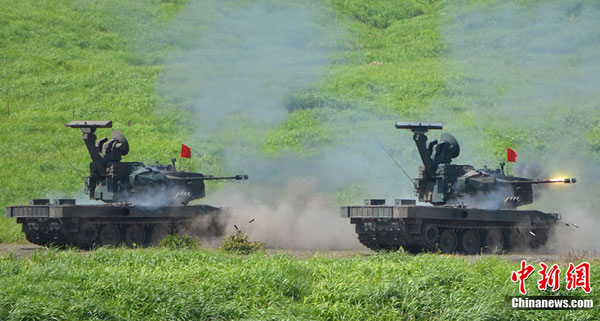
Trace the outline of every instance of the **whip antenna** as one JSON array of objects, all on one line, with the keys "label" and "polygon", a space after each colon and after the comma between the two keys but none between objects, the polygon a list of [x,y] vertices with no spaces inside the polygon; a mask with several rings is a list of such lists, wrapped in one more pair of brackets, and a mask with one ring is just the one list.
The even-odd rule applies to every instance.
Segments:
[{"label": "whip antenna", "polygon": [[387,154],[390,158],[400,169],[411,182],[412,183],[414,184],[414,180],[410,177],[400,164],[395,160],[391,154],[379,140],[377,137],[373,136],[373,137],[379,145]]},{"label": "whip antenna", "polygon": [[85,179],[77,169],[71,162],[57,145],[53,142],[51,142],[54,146],[59,152],[67,162],[80,177],[80,178]]}]

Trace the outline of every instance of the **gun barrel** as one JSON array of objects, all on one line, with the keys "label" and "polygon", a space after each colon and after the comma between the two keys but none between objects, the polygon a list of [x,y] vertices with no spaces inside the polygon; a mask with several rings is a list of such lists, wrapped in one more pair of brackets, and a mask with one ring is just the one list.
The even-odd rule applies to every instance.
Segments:
[{"label": "gun barrel", "polygon": [[519,182],[515,182],[518,184],[545,184],[560,183],[567,184],[571,183],[575,183],[577,182],[577,178],[558,178],[558,179],[538,180],[534,180]]},{"label": "gun barrel", "polygon": [[215,177],[211,176],[202,178],[202,179],[209,180],[246,180],[248,179],[248,175],[234,175],[236,176],[222,177]]},{"label": "gun barrel", "polygon": [[224,177],[205,176],[199,177],[182,177],[170,175],[166,175],[167,179],[184,180],[246,180],[248,179],[248,175],[239,175]]},{"label": "gun barrel", "polygon": [[576,178],[559,178],[557,179],[544,180],[538,182],[540,183],[566,183],[564,184],[571,183],[576,183]]},{"label": "gun barrel", "polygon": [[429,130],[440,130],[444,127],[443,126],[442,122],[396,122],[395,127],[398,129],[408,129],[413,131],[414,132],[425,132]]}]

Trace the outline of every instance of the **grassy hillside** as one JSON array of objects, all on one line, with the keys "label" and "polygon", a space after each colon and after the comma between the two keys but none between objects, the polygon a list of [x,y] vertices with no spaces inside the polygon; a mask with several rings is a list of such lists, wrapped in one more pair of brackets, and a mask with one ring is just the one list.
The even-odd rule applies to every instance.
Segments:
[{"label": "grassy hillside", "polygon": [[[140,148],[132,149],[132,156],[150,162],[159,159],[165,161],[178,151],[178,144],[187,131],[179,125],[182,115],[175,113],[159,113],[154,110],[161,100],[154,92],[155,81],[161,66],[156,62],[141,63],[135,50],[130,43],[148,27],[165,22],[179,6],[170,2],[113,2],[100,4],[92,1],[57,2],[53,1],[27,1],[19,2],[3,1],[0,22],[0,49],[3,69],[0,81],[0,103],[2,107],[0,131],[0,162],[3,168],[0,180],[0,206],[25,202],[30,198],[81,194],[82,180],[69,164],[73,163],[84,176],[89,161],[78,133],[62,126],[72,119],[112,119],[116,128],[124,128],[131,120],[130,137],[141,137],[131,142]],[[15,225],[3,220],[0,239],[6,242],[22,239]],[[136,15],[128,16],[134,10]]]},{"label": "grassy hillside", "polygon": [[[163,99],[156,91],[157,79],[163,68],[161,64],[170,52],[187,45],[183,40],[164,39],[159,31],[173,20],[186,3],[175,1],[125,1],[97,3],[92,1],[54,2],[25,1],[14,3],[6,1],[1,14],[0,50],[3,68],[0,80],[0,101],[2,121],[0,125],[0,162],[4,168],[0,180],[0,206],[23,203],[29,198],[69,196],[81,196],[82,180],[70,163],[85,177],[87,169],[88,156],[76,130],[64,128],[63,124],[73,119],[112,119],[115,127],[126,132],[133,148],[127,159],[148,162],[167,161],[178,153],[179,144],[186,140],[194,125],[185,104]],[[290,150],[309,153],[316,143],[328,143],[337,130],[327,122],[337,112],[348,107],[413,114],[427,107],[427,101],[443,94],[443,84],[438,76],[439,62],[436,57],[442,49],[438,39],[436,4],[411,3],[393,4],[382,2],[371,7],[359,1],[332,1],[327,4],[335,9],[340,23],[349,33],[335,55],[340,62],[331,67],[330,75],[321,88],[295,94],[290,103],[288,121],[269,132],[264,142],[264,155]],[[223,147],[218,141],[203,147],[204,157],[190,166],[205,172],[218,173],[221,169],[219,154]],[[1,218],[0,240],[6,242],[23,240],[16,224]]]},{"label": "grassy hillside", "polygon": [[[522,311],[509,309],[505,296],[518,294],[518,286],[509,281],[510,272],[519,264],[487,256],[473,263],[469,259],[443,255],[424,255],[414,256],[402,253],[384,254],[368,257],[330,258],[318,255],[305,261],[286,255],[271,256],[259,253],[248,256],[239,256],[204,250],[126,249],[100,249],[88,254],[66,251],[42,250],[25,260],[3,255],[0,259],[0,318],[4,320],[226,320],[236,319],[255,320],[480,320],[538,320],[542,319],[565,320],[591,320],[600,317],[597,308],[591,311]],[[533,277],[527,281],[528,294],[540,295],[534,286],[537,278]],[[592,269],[592,280],[600,277],[597,269]],[[560,294],[569,295],[561,287]]]},{"label": "grassy hillside", "polygon": [[[340,42],[319,45],[329,49],[332,59],[319,82],[292,93],[285,102],[286,118],[260,135],[238,115],[232,116],[243,132],[228,133],[222,140],[195,142],[195,158],[186,167],[220,175],[226,165],[225,143],[235,141],[267,159],[292,151],[308,159],[320,151],[337,148],[340,140],[369,116],[411,120],[443,120],[469,142],[473,164],[493,164],[502,158],[505,146],[515,146],[538,153],[559,153],[554,142],[567,146],[561,153],[587,156],[569,165],[593,183],[600,160],[600,116],[594,84],[600,38],[595,34],[574,42],[558,30],[543,30],[539,12],[571,22],[597,9],[592,1],[555,1],[547,11],[538,9],[545,1],[516,1],[507,7],[502,1],[464,1],[460,5],[432,0],[391,1],[325,0],[320,3],[332,10],[316,17],[315,25],[337,24],[344,32]],[[535,312],[508,310],[504,296],[517,294],[517,286],[508,280],[517,263],[491,257],[472,262],[468,258],[440,255],[411,255],[396,253],[339,259],[318,256],[304,261],[288,256],[259,254],[236,256],[208,250],[124,249],[101,249],[90,252],[41,250],[29,258],[0,255],[0,320],[70,320],[323,319],[380,320],[547,319],[598,320],[598,311]],[[170,27],[184,17],[190,1],[132,0],[14,1],[0,0],[0,157],[0,207],[24,203],[31,197],[80,197],[83,181],[71,165],[85,176],[89,160],[79,133],[62,125],[73,119],[113,119],[114,127],[125,132],[132,146],[128,160],[168,162],[195,130],[194,102],[157,90],[171,55],[191,45],[185,36],[203,32],[203,20],[174,31]],[[0,217],[0,243],[25,242],[17,223]],[[562,46],[545,46],[524,34],[525,44],[511,41],[522,30],[549,37],[548,43],[581,49],[572,51]],[[360,181],[346,190],[336,191],[347,201],[369,193]],[[202,3],[216,20],[229,16],[217,1]],[[566,95],[552,95],[536,88],[547,87],[539,81],[551,79],[550,93],[567,88]],[[531,118],[517,113],[525,105],[541,114]],[[266,1],[273,9],[293,5],[287,0]],[[597,262],[592,263],[592,287],[600,276]],[[594,185],[585,185],[583,196],[596,198]],[[571,79],[589,79],[587,86],[568,86]],[[393,152],[405,156],[415,148],[394,147]],[[578,24],[578,34],[600,29]],[[513,102],[515,106],[505,115],[502,106]],[[513,66],[512,55],[527,57]],[[230,9],[248,5],[229,1]],[[534,289],[535,278],[529,279],[527,289]],[[510,21],[510,17],[523,16],[524,20]]]},{"label": "grassy hillside", "polygon": [[[196,158],[186,165],[203,172],[218,174],[223,170],[227,144],[237,144],[242,152],[256,153],[266,158],[293,151],[310,158],[316,152],[353,144],[343,141],[352,127],[365,123],[365,115],[388,119],[433,119],[445,121],[451,131],[459,133],[470,164],[494,164],[502,159],[506,146],[521,147],[537,161],[553,164],[549,158],[558,153],[565,159],[555,166],[567,168],[579,176],[597,177],[596,164],[600,159],[600,117],[594,87],[574,86],[569,83],[594,83],[597,64],[592,55],[600,45],[600,36],[585,31],[598,29],[580,24],[567,31],[544,30],[540,12],[558,16],[567,23],[580,15],[583,7],[594,12],[598,7],[591,1],[553,2],[520,1],[508,5],[497,1],[476,1],[455,5],[439,1],[388,1],[328,0],[321,3],[333,11],[316,17],[312,24],[326,26],[333,22],[343,31],[335,44],[316,44],[327,49],[333,59],[320,82],[292,93],[285,103],[287,114],[283,122],[259,134],[238,115],[232,117],[242,132],[217,133],[202,143],[190,140],[198,116],[191,111],[195,102],[157,89],[161,75],[172,54],[194,45],[186,38],[203,31],[203,15],[192,24],[168,29],[186,15],[188,1],[113,1],[101,2],[80,0],[71,2],[4,1],[0,15],[0,58],[3,66],[0,81],[0,159],[3,170],[0,179],[0,206],[26,202],[30,198],[69,196],[81,196],[82,180],[77,171],[86,176],[88,156],[76,130],[64,128],[63,124],[73,119],[113,119],[114,127],[125,131],[132,146],[128,160],[168,162],[178,151],[180,142],[196,143]],[[11,242],[24,240],[14,223],[0,218],[0,241]],[[365,197],[360,179],[350,189],[338,191],[338,199],[348,201]],[[216,20],[229,18],[218,2],[206,2],[201,9],[211,13]],[[396,148],[394,136],[386,140],[405,162],[413,157],[413,148]],[[579,191],[574,196],[587,203],[598,202],[593,194]],[[569,40],[572,34],[586,34],[585,38],[564,48],[558,45]],[[274,0],[266,6],[286,8],[287,2]],[[543,40],[523,43],[512,39],[528,39],[537,35]],[[525,18],[512,21],[497,12]],[[541,66],[531,63],[541,57]],[[549,90],[537,91],[547,85],[553,86]],[[537,114],[520,114],[524,109]],[[231,2],[230,8],[244,7]],[[583,190],[590,191],[594,187],[588,184]],[[173,88],[190,86],[176,83]],[[514,90],[523,87],[524,93]]]}]

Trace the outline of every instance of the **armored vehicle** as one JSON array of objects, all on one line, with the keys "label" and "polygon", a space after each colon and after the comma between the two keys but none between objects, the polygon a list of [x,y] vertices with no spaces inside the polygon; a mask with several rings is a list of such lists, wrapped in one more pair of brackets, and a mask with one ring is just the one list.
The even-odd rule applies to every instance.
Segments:
[{"label": "armored vehicle", "polygon": [[230,179],[246,180],[248,175],[239,175],[228,177],[215,177],[191,172],[177,171],[174,158],[169,165],[154,164],[149,166],[141,162],[121,162],[122,157],[129,153],[129,143],[120,131],[113,131],[109,138],[96,139],[95,131],[99,128],[112,128],[112,121],[72,121],[65,126],[80,129],[91,159],[90,174],[85,180],[85,192],[91,200],[100,201],[92,205],[77,204],[75,199],[31,199],[27,205],[6,206],[6,217],[15,218],[20,223],[27,240],[35,244],[73,245],[87,248],[96,246],[126,244],[130,246],[156,245],[165,235],[172,233],[189,234],[204,238],[223,236],[224,224],[230,209],[203,205],[187,205],[190,201],[205,197],[205,181]]},{"label": "armored vehicle", "polygon": [[384,199],[368,199],[363,206],[342,206],[339,215],[350,219],[351,223],[356,225],[356,232],[361,243],[374,250],[403,248],[411,252],[432,251],[440,250],[445,253],[456,253],[475,254],[483,252],[500,253],[510,250],[536,248],[545,244],[552,229],[561,218],[558,213],[547,213],[535,210],[517,210],[516,207],[533,203],[533,185],[555,183],[576,183],[576,178],[566,178],[543,180],[536,180],[508,175],[504,171],[504,164],[498,169],[476,169],[470,165],[456,165],[451,162],[461,153],[457,139],[447,133],[442,134],[439,142],[435,140],[427,144],[427,130],[442,130],[442,122],[396,122],[396,128],[411,130],[422,162],[418,178],[413,180],[415,193],[419,201],[432,205],[417,205],[416,200],[398,199],[393,206],[386,205]]}]

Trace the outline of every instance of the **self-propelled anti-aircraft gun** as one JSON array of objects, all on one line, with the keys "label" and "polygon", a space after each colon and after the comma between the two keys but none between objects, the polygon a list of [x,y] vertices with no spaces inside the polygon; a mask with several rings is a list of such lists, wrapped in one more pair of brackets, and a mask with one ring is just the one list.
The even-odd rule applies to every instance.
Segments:
[{"label": "self-propelled anti-aircraft gun", "polygon": [[91,200],[101,201],[106,204],[78,205],[74,199],[31,199],[28,205],[6,206],[6,218],[16,218],[20,224],[27,240],[35,244],[73,245],[83,247],[125,244],[132,246],[155,245],[166,235],[171,233],[190,234],[206,239],[222,236],[229,209],[203,205],[186,205],[191,201],[205,197],[205,181],[230,179],[239,180],[246,180],[248,175],[239,175],[228,177],[214,177],[192,172],[178,171],[175,166],[175,159],[171,164],[163,165],[158,163],[147,165],[141,162],[124,162],[120,160],[129,153],[129,143],[121,132],[113,131],[109,138],[96,139],[95,131],[100,128],[112,128],[112,121],[72,121],[65,126],[80,129],[91,159],[90,174],[85,180],[85,191]]},{"label": "self-propelled anti-aircraft gun", "polygon": [[134,204],[147,205],[157,204],[162,205],[184,205],[193,200],[205,197],[205,180],[246,180],[248,175],[237,175],[229,177],[219,177],[207,176],[203,174],[176,170],[175,159],[172,159],[172,164],[164,165],[157,163],[153,165],[147,165],[141,162],[121,162],[122,156],[128,155],[129,147],[127,139],[120,131],[113,131],[109,139],[105,137],[96,141],[95,129],[112,127],[112,121],[71,121],[66,127],[79,128],[91,158],[90,169],[90,175],[85,182],[86,193],[93,199],[109,203],[122,202],[129,202]]},{"label": "self-propelled anti-aircraft gun", "polygon": [[461,153],[458,141],[448,133],[442,134],[439,142],[435,140],[427,144],[427,130],[442,130],[442,123],[430,122],[396,122],[396,129],[411,129],[422,163],[419,169],[419,177],[413,180],[416,195],[420,201],[429,203],[433,206],[416,205],[416,200],[396,200],[395,206],[385,206],[385,200],[377,199],[365,200],[365,206],[341,206],[341,216],[351,218],[351,223],[355,224],[359,240],[366,246],[373,249],[391,249],[401,247],[413,252],[438,249],[446,253],[460,252],[473,255],[482,251],[496,253],[508,250],[539,247],[545,244],[552,229],[560,219],[560,214],[531,210],[517,210],[516,207],[533,203],[533,186],[537,184],[576,183],[576,178],[564,178],[548,180],[534,180],[505,174],[503,163],[500,169],[476,169],[470,165],[458,165],[451,162]]},{"label": "self-propelled anti-aircraft gun", "polygon": [[419,177],[414,180],[415,192],[421,202],[427,202],[434,205],[459,204],[489,209],[510,208],[510,209],[533,203],[533,184],[543,184],[576,183],[576,178],[567,178],[543,180],[534,180],[505,174],[503,163],[500,169],[488,169],[485,165],[484,169],[476,169],[470,165],[460,165],[452,164],[452,159],[459,157],[460,147],[455,137],[448,133],[442,133],[439,143],[436,139],[427,145],[426,131],[433,129],[442,129],[442,123],[425,123],[397,122],[395,128],[411,130],[423,165],[419,169]]}]

